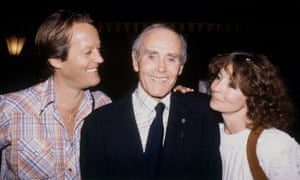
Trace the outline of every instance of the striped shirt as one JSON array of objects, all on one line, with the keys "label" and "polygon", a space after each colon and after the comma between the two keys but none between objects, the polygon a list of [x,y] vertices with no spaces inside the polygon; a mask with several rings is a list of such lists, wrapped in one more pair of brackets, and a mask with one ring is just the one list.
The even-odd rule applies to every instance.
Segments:
[{"label": "striped shirt", "polygon": [[111,100],[107,95],[100,91],[92,92],[86,89],[83,102],[80,106],[77,114],[75,127],[71,140],[68,136],[67,130],[62,117],[55,106],[55,95],[52,76],[48,80],[23,90],[15,92],[4,94],[0,96],[0,148],[3,149],[1,163],[1,175],[0,179],[80,179],[79,157],[80,131],[83,124],[83,119],[95,108],[102,106],[111,102]]},{"label": "striped shirt", "polygon": [[[144,91],[140,84],[138,84],[138,86],[136,90],[132,93],[133,104],[136,121],[140,135],[143,148],[144,152],[146,146],[148,135],[149,130],[153,120],[154,119],[156,115],[155,106],[156,106],[158,102],[156,101]],[[164,103],[165,107],[163,114],[163,118],[164,132],[164,138],[166,133],[166,128],[169,114],[170,102],[170,93],[162,99],[161,102]]]}]

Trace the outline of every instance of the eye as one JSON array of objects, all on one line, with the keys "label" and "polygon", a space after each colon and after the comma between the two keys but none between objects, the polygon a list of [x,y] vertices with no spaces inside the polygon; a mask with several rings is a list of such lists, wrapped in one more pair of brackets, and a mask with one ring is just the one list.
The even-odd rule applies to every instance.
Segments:
[{"label": "eye", "polygon": [[84,54],[89,55],[93,52],[90,50],[88,50],[84,52]]},{"label": "eye", "polygon": [[171,62],[176,62],[177,59],[175,58],[168,58],[168,61]]},{"label": "eye", "polygon": [[171,54],[173,55],[168,55],[167,57],[167,61],[171,63],[180,63],[180,59],[178,55],[175,55]]},{"label": "eye", "polygon": [[157,59],[156,58],[156,56],[152,55],[148,55],[148,59],[153,60]]}]

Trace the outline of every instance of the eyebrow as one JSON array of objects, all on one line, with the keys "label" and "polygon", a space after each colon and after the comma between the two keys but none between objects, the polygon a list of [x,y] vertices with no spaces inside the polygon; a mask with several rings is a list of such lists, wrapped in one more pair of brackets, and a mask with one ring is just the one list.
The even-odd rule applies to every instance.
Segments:
[{"label": "eyebrow", "polygon": [[[154,55],[159,54],[157,51],[153,50],[145,49],[145,53],[148,54],[156,54]],[[179,54],[171,53],[167,53],[167,57],[168,56],[175,58],[179,58],[181,56]]]}]

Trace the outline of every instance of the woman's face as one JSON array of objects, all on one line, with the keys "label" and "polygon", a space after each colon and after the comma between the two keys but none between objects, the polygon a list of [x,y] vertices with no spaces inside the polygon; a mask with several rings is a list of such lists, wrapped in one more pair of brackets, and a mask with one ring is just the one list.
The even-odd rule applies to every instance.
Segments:
[{"label": "woman's face", "polygon": [[229,64],[228,69],[224,70],[226,69],[222,68],[218,75],[213,81],[211,85],[211,97],[210,106],[212,109],[222,113],[223,115],[227,114],[238,113],[243,113],[246,115],[247,110],[246,97],[241,91],[239,87],[235,88],[234,88],[230,86],[231,80],[230,81],[232,70],[232,68]]}]

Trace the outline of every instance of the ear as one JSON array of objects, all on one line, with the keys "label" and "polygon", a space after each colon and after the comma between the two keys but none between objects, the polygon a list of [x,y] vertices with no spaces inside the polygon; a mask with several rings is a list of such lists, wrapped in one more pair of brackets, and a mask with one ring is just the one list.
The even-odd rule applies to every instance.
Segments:
[{"label": "ear", "polygon": [[49,64],[55,68],[56,69],[60,69],[62,65],[63,61],[62,63],[61,59],[57,58],[49,58],[48,60]]},{"label": "ear", "polygon": [[182,74],[184,66],[183,64],[181,65],[180,65],[179,69],[178,76]]},{"label": "ear", "polygon": [[139,70],[138,61],[136,52],[132,51],[131,55],[133,68],[135,72],[138,72]]}]

